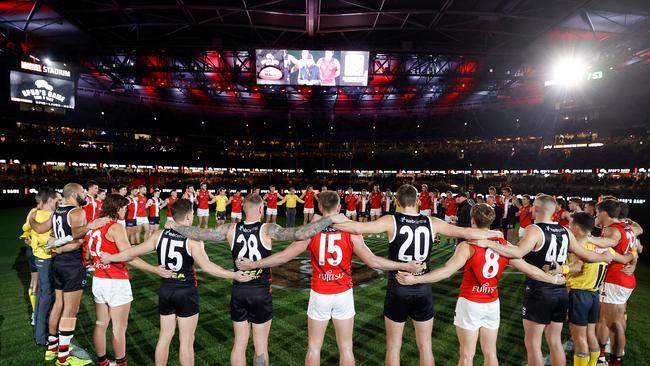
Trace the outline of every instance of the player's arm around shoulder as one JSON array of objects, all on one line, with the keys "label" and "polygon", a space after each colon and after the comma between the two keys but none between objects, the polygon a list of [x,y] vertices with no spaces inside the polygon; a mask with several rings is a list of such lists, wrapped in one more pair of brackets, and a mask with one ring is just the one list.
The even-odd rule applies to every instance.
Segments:
[{"label": "player's arm around shoulder", "polygon": [[426,274],[419,276],[415,276],[410,273],[397,273],[397,281],[404,285],[409,285],[438,282],[451,276],[462,268],[471,257],[475,251],[467,242],[460,242],[453,255],[444,265]]},{"label": "player's arm around shoulder", "polygon": [[400,270],[410,272],[420,272],[426,267],[420,262],[414,261],[406,262],[398,262],[390,260],[389,259],[377,256],[369,249],[362,235],[351,235],[351,238],[353,246],[353,251],[365,264],[374,269],[389,270]]},{"label": "player's arm around shoulder", "polygon": [[174,230],[186,237],[192,240],[203,241],[222,241],[226,239],[229,231],[234,227],[234,224],[230,223],[218,226],[213,229],[202,229],[198,227],[190,226],[182,226],[178,225],[174,227]]},{"label": "player's arm around shoulder", "polygon": [[349,220],[344,222],[333,225],[335,229],[342,231],[348,232],[355,235],[370,234],[378,234],[388,232],[393,229],[393,215],[385,215],[374,221],[361,222],[353,221]]},{"label": "player's arm around shoulder", "polygon": [[526,262],[522,259],[512,259],[508,262],[512,267],[518,270],[523,273],[527,276],[535,280],[549,283],[559,285],[566,283],[565,277],[561,274],[555,274],[547,273],[537,267],[531,265]]},{"label": "player's arm around shoulder", "polygon": [[572,232],[567,230],[569,237],[569,251],[575,254],[583,260],[587,262],[611,262],[613,258],[609,251],[605,251],[604,253],[600,254],[586,248],[578,242]]},{"label": "player's arm around shoulder", "polygon": [[199,241],[190,239],[188,242],[188,246],[191,254],[196,264],[205,272],[213,276],[227,279],[231,279],[240,282],[247,282],[253,279],[252,277],[240,271],[236,272],[224,269],[224,268],[210,261],[210,260],[205,250],[203,241]]}]

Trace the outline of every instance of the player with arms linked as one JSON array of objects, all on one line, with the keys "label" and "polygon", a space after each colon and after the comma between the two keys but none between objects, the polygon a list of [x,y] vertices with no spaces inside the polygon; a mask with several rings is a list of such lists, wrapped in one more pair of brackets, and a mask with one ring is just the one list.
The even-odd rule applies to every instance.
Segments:
[{"label": "player with arms linked", "polygon": [[[198,286],[194,264],[198,264],[203,271],[213,276],[232,279],[239,282],[249,282],[252,278],[240,271],[236,272],[229,271],[211,262],[204,249],[203,242],[189,239],[173,229],[165,229],[156,233],[139,245],[114,254],[101,253],[103,263],[109,264],[115,262],[125,262],[150,252],[156,252],[159,264],[172,271],[171,277],[162,279],[159,292],[160,333],[155,353],[155,366],[167,365],[170,344],[174,336],[177,324],[179,329],[180,350],[179,355],[181,366],[189,366],[194,364],[194,335],[198,320],[199,307]],[[193,220],[192,202],[186,199],[179,199],[172,207],[172,214],[175,222],[181,225],[191,225]]]}]

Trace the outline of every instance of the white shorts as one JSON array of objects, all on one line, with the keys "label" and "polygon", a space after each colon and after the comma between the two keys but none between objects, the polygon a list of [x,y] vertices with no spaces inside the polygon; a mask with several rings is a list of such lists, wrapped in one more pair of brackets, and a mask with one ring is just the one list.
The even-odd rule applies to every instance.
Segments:
[{"label": "white shorts", "polygon": [[92,291],[95,303],[102,304],[106,304],[110,307],[116,307],[130,303],[133,299],[130,283],[129,279],[110,279],[97,277],[93,277],[92,284]]},{"label": "white shorts", "polygon": [[634,289],[628,288],[614,284],[605,282],[602,287],[601,298],[602,303],[612,304],[616,304],[620,305],[622,304],[626,304]]},{"label": "white shorts", "polygon": [[445,215],[444,217],[444,221],[448,223],[453,223],[453,221],[451,217],[452,216]]},{"label": "white shorts", "polygon": [[136,217],[136,225],[140,225],[149,224],[149,221],[147,217]]},{"label": "white shorts", "polygon": [[349,217],[356,216],[357,214],[357,212],[355,211],[346,210],[346,216]]},{"label": "white shorts", "polygon": [[461,297],[459,297],[455,308],[454,325],[460,328],[468,330],[477,330],[481,327],[495,330],[499,328],[500,322],[500,302],[498,299],[489,303],[480,303],[471,301]]},{"label": "white shorts", "polygon": [[426,209],[422,210],[422,208],[419,213],[422,215],[429,217],[431,216],[431,211],[430,209]]},{"label": "white shorts", "polygon": [[197,208],[197,217],[208,217],[209,215],[209,209],[205,209]]},{"label": "white shorts", "polygon": [[124,220],[117,220],[117,223],[122,225],[122,226],[126,227],[126,221]]},{"label": "white shorts", "polygon": [[303,211],[304,214],[313,214],[314,212],[314,208],[304,208]]},{"label": "white shorts", "polygon": [[336,294],[321,294],[311,290],[307,313],[308,317],[315,320],[324,321],[335,319],[341,320],[353,318],[355,316],[355,312],[353,290],[351,289],[344,292]]},{"label": "white shorts", "polygon": [[266,210],[266,214],[269,215],[276,215],[277,217],[277,208],[267,208]]},{"label": "white shorts", "polygon": [[380,216],[382,215],[382,211],[381,208],[370,209],[370,215],[373,216]]},{"label": "white shorts", "polygon": [[231,212],[231,218],[234,219],[240,219],[242,218],[242,214],[240,211],[239,213]]}]

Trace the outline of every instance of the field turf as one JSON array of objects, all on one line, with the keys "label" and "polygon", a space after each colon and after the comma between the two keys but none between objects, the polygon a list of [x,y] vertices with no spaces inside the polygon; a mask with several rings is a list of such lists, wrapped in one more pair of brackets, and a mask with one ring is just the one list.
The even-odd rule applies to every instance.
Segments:
[{"label": "field turf", "polygon": [[[2,294],[0,298],[0,365],[42,365],[44,349],[33,344],[33,327],[29,324],[30,309],[27,294],[29,275],[25,255],[18,238],[27,208],[0,209],[0,278],[2,282]],[[195,345],[196,365],[227,365],[232,344],[232,324],[229,316],[230,282],[198,272],[201,310]],[[271,364],[285,366],[302,365],[307,346],[306,311],[309,293],[307,289],[285,288],[273,288],[274,316],[269,343]],[[134,295],[127,334],[127,348],[130,365],[153,365],[153,356],[158,333],[158,281],[154,276],[131,268],[131,281]],[[384,323],[382,313],[386,283],[385,276],[355,289],[356,316],[354,334],[354,350],[358,365],[382,365],[385,351]],[[499,356],[502,365],[526,365],[520,310],[523,291],[523,275],[505,274],[500,284],[501,312],[501,325],[498,344]],[[644,343],[650,336],[650,269],[646,263],[637,269],[638,287],[631,299],[628,310],[629,318],[625,365],[650,365],[650,354]],[[453,323],[454,309],[461,275],[456,275],[451,279],[433,285],[436,315],[433,336],[433,348],[437,365],[456,365],[458,344]],[[89,291],[85,290],[73,343],[93,354],[92,333],[94,322],[94,305]],[[418,354],[412,326],[406,326],[402,351],[402,366],[418,365]],[[215,243],[208,242],[205,247],[212,260],[227,268],[231,268],[231,257],[225,242]],[[339,363],[333,327],[329,327],[321,356],[323,365],[335,365]],[[432,266],[439,266],[453,253],[453,246],[444,240],[433,249]],[[366,242],[377,255],[387,256],[387,238],[367,237]],[[169,365],[178,365],[177,339],[172,343]],[[289,243],[275,243],[274,252],[283,248]],[[482,364],[479,347],[475,365]],[[252,359],[252,342],[249,342],[248,359]],[[150,254],[145,260],[154,262],[155,258]],[[566,325],[563,340],[568,340]],[[210,224],[214,227],[214,215]]]}]

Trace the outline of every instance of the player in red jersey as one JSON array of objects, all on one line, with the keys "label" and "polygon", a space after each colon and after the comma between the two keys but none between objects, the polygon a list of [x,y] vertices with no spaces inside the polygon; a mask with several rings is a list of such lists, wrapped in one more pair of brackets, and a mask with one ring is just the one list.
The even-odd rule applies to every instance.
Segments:
[{"label": "player in red jersey", "polygon": [[[621,365],[624,353],[626,341],[625,331],[626,327],[625,315],[627,302],[636,285],[635,275],[625,270],[625,264],[612,262],[608,267],[602,288],[600,313],[597,325],[597,335],[601,350],[601,359],[604,361],[606,340],[611,339],[610,366],[617,366]],[[620,254],[635,253],[637,249],[637,241],[633,226],[625,221],[619,220],[621,209],[620,203],[612,199],[606,199],[596,205],[597,217],[598,222],[604,227],[602,234],[603,239],[608,240],[609,244],[613,246],[615,251]],[[604,243],[596,243],[600,246]]]},{"label": "player in red jersey", "polygon": [[166,206],[166,201],[162,201],[160,198],[160,189],[156,188],[153,193],[151,198],[148,200],[146,205],[148,210],[149,230],[145,234],[145,240],[150,236],[157,230],[159,229],[160,223],[160,213],[162,209]]},{"label": "player in red jersey", "polygon": [[304,223],[310,223],[313,219],[315,208],[314,203],[316,194],[315,193],[312,185],[308,185],[305,191],[301,196],[300,199],[303,199],[305,203],[304,204],[303,211],[304,219]]},{"label": "player in red jersey", "polygon": [[421,214],[430,218],[431,214],[431,209],[433,198],[433,193],[429,192],[427,184],[421,184],[421,191],[418,197],[418,206]]},{"label": "player in red jersey", "polygon": [[99,216],[97,217],[101,216],[101,212],[103,207],[103,204],[107,196],[107,193],[105,189],[100,189],[98,192],[96,202],[97,206],[96,210],[97,210]]},{"label": "player in red jersey", "polygon": [[178,193],[176,190],[172,190],[169,197],[165,199],[164,203],[167,208],[167,212],[165,224],[165,228],[169,227],[168,226],[168,223],[170,223],[174,222],[171,209],[172,205],[178,200]]},{"label": "player in red jersey", "polygon": [[[476,342],[480,337],[481,349],[483,353],[485,366],[494,366],[498,365],[496,344],[500,319],[500,303],[498,293],[498,282],[505,268],[508,263],[531,278],[541,281],[556,284],[566,283],[564,277],[560,275],[556,276],[550,275],[520,259],[509,259],[498,254],[490,249],[486,249],[467,242],[461,242],[456,248],[455,252],[445,265],[421,276],[416,276],[406,273],[397,273],[397,281],[403,285],[410,285],[437,282],[450,277],[459,270],[464,267],[462,280],[456,306],[454,320],[460,345],[458,366],[472,366],[476,348]],[[486,204],[475,204],[470,211],[472,227],[488,231],[496,216],[493,208]],[[511,245],[501,238],[491,238],[503,245]]]},{"label": "player in red jersey", "polygon": [[[94,269],[92,285],[92,291],[95,304],[96,316],[95,326],[93,334],[93,341],[98,360],[98,366],[109,366],[109,361],[106,355],[106,332],[110,322],[112,325],[112,347],[117,366],[126,366],[126,331],[131,302],[133,298],[129,278],[128,268],[124,262],[105,264],[101,262],[100,253],[114,254],[126,250],[131,246],[128,240],[124,227],[116,222],[119,218],[123,220],[129,201],[119,194],[112,194],[107,197],[101,217],[106,217],[111,220],[102,227],[89,231],[86,235],[86,240]],[[170,277],[173,272],[149,264],[141,259],[137,258],[128,263],[135,267],[145,271],[158,274],[162,277]]]},{"label": "player in red jersey", "polygon": [[235,194],[228,199],[227,205],[231,205],[231,219],[233,223],[241,222],[242,218],[242,208],[243,198],[240,190],[236,190]]},{"label": "player in red jersey", "polygon": [[126,198],[129,200],[129,204],[127,206],[127,213],[125,219],[127,233],[131,244],[137,244],[137,223],[136,216],[138,209],[138,191],[139,191],[137,187],[130,187],[130,195]]},{"label": "player in red jersey", "polygon": [[86,219],[88,223],[99,217],[99,211],[97,208],[97,204],[96,200],[98,195],[99,188],[97,182],[93,181],[88,181],[86,185],[87,199],[87,204],[83,208],[86,214]]},{"label": "player in red jersey", "polygon": [[[353,296],[351,270],[352,252],[360,257],[364,263],[373,268],[380,268],[386,270],[402,270],[412,272],[420,272],[423,268],[421,263],[414,261],[402,263],[375,256],[366,246],[362,236],[339,231],[331,227],[327,227],[308,240],[294,242],[284,250],[261,260],[253,262],[248,259],[237,260],[237,266],[241,269],[267,268],[277,266],[287,262],[306,250],[309,251],[312,268],[312,278],[310,298],[307,312],[308,318],[308,348],[305,362],[306,366],[320,365],[320,352],[327,327],[331,318],[334,324],[340,356],[339,365],[350,366],[355,364],[352,338],[355,312]],[[319,208],[326,218],[339,220],[344,219],[339,215],[340,203],[338,195],[332,191],[318,193]],[[317,222],[320,217],[316,217],[314,221]]]},{"label": "player in red jersey", "polygon": [[137,200],[136,221],[135,237],[136,243],[141,243],[141,232],[145,231],[144,232],[144,236],[146,237],[149,230],[149,221],[147,215],[147,187],[141,184],[138,188]]},{"label": "player in red jersey", "polygon": [[198,227],[203,227],[208,228],[209,216],[209,205],[214,198],[214,195],[208,191],[207,187],[207,183],[204,182],[200,184],[200,188],[196,195],[197,207]]},{"label": "player in red jersey", "polygon": [[518,212],[520,227],[518,231],[518,238],[523,238],[525,228],[532,224],[533,224],[533,217],[532,206],[530,202],[531,200],[529,195],[523,195],[521,199],[521,206]]},{"label": "player in red jersey", "polygon": [[349,187],[345,196],[344,200],[346,208],[345,213],[346,217],[347,217],[353,221],[356,221],[357,215],[356,207],[357,203],[357,197],[355,193],[354,192],[352,187]]},{"label": "player in red jersey", "polygon": [[444,221],[448,223],[453,223],[453,218],[456,217],[457,213],[457,204],[456,200],[453,196],[453,194],[451,191],[447,191],[446,194],[445,201],[444,206],[445,204],[445,214]]},{"label": "player in red jersey", "polygon": [[[503,198],[501,195],[497,194],[497,190],[494,186],[490,186],[488,189],[488,195],[491,195],[495,197],[495,201],[496,205],[502,208],[503,208],[504,203],[503,202]],[[499,221],[499,217],[497,217],[498,222]]]},{"label": "player in red jersey", "polygon": [[568,228],[571,216],[569,211],[566,208],[566,202],[562,197],[556,198],[557,204],[556,209],[552,216],[553,221],[558,223],[564,227]]},{"label": "player in red jersey", "polygon": [[374,185],[373,190],[370,194],[370,215],[371,221],[375,221],[382,216],[382,203],[384,196],[380,189],[379,185]]},{"label": "player in red jersey", "polygon": [[269,191],[263,198],[266,203],[267,207],[266,214],[267,214],[266,223],[271,223],[269,222],[275,223],[277,218],[277,206],[278,200],[282,200],[284,197],[277,192],[274,185],[271,185]]}]

